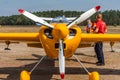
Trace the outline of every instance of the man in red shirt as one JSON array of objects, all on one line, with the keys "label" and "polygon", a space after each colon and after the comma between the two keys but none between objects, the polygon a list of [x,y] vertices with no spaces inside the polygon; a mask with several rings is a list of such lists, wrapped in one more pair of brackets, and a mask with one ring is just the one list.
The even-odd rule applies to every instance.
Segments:
[{"label": "man in red shirt", "polygon": [[[95,43],[95,47],[94,48],[97,56],[98,62],[95,63],[99,66],[101,66],[105,65],[103,51],[103,43],[100,41]],[[98,14],[96,17],[97,20],[95,21],[96,27],[95,31],[93,31],[97,34],[103,34],[108,31],[107,30],[106,24],[102,19],[102,14]]]}]

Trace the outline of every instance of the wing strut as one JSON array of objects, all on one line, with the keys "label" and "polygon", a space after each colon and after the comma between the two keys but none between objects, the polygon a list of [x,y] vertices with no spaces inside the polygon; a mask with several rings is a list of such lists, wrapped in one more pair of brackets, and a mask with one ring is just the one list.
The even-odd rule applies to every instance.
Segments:
[{"label": "wing strut", "polygon": [[100,80],[99,73],[95,71],[90,73],[80,60],[79,60],[77,56],[73,55],[73,56],[83,68],[87,73],[89,76],[89,80]]},{"label": "wing strut", "polygon": [[20,74],[20,80],[31,80],[30,74],[31,76],[31,74],[37,67],[42,61],[46,56],[43,56],[32,69],[30,72],[29,72],[25,70],[23,70]]}]

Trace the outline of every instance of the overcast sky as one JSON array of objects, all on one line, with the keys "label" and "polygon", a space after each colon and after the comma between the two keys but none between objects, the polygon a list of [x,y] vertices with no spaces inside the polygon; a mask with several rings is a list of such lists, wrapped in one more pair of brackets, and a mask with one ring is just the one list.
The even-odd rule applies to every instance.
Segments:
[{"label": "overcast sky", "polygon": [[31,12],[38,11],[56,10],[69,10],[74,11],[72,10],[82,11],[80,10],[85,11],[91,8],[96,6],[97,5],[101,5],[101,11],[113,9],[114,10],[118,10],[116,9],[120,10],[120,0],[0,0],[0,16],[4,16],[9,15],[19,14],[18,11],[19,8],[21,8]]}]

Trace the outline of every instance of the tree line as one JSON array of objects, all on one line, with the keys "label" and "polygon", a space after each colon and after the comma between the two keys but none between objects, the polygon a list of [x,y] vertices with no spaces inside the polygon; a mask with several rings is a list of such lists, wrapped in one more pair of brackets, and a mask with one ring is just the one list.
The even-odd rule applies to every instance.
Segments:
[{"label": "tree line", "polygon": [[[0,19],[0,25],[35,25],[35,22],[29,19],[22,15],[14,15],[10,16],[1,16]],[[66,17],[77,17],[81,14],[85,12],[83,11],[67,11],[59,10],[53,11],[54,10],[50,11],[46,11],[38,12],[34,12],[32,13],[40,17],[51,17],[49,18],[54,17],[52,18],[59,16],[63,16],[64,15]],[[100,12],[98,13],[102,13],[103,17],[103,19],[107,24],[108,25],[112,25],[117,26],[115,25],[120,25],[120,11],[118,10],[106,10],[108,11]],[[95,21],[95,18],[97,13],[90,18],[92,19],[90,20]],[[84,25],[87,23],[85,22],[84,22],[79,25]]]}]

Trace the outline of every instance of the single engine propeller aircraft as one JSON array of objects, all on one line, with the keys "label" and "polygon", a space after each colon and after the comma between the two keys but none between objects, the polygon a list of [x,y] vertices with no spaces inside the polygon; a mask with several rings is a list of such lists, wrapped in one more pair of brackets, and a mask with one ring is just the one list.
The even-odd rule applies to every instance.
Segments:
[{"label": "single engine propeller aircraft", "polygon": [[[76,49],[82,46],[78,46],[83,42],[88,42],[105,41],[120,41],[120,34],[88,34],[82,33],[82,32],[79,26],[76,25],[82,22],[97,12],[100,8],[100,6],[97,6],[93,8],[84,13],[69,23],[65,23],[60,21],[59,23],[55,22],[50,24],[45,21],[41,18],[36,16],[35,15],[28,12],[22,9],[17,10],[22,14],[31,19],[37,23],[43,24],[42,25],[40,28],[39,32],[33,33],[0,33],[0,40],[9,40],[26,41],[32,41],[32,43],[28,43],[28,46],[33,47],[40,47],[44,48],[45,52],[46,52],[46,56],[55,59],[57,59],[58,57],[59,63],[59,68],[61,79],[64,79],[65,71],[65,58],[68,58],[74,56],[81,65],[85,70],[88,73],[89,77],[90,80],[99,80],[99,73],[97,72],[89,72],[86,68],[77,57],[77,56],[74,55]],[[25,70],[21,72],[20,76],[20,80],[30,80],[30,76],[32,72],[44,58],[45,56],[43,56],[40,60],[34,67],[30,72],[29,72]]]}]

